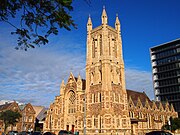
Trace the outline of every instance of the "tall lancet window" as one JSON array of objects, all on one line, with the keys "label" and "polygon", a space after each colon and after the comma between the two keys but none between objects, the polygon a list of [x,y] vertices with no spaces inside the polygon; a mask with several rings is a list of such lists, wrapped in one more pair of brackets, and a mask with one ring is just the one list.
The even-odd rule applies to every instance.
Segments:
[{"label": "tall lancet window", "polygon": [[109,50],[109,55],[111,55],[111,48],[110,37],[108,37]]},{"label": "tall lancet window", "polygon": [[102,72],[103,71],[99,70],[99,76],[100,74],[99,79],[99,83],[103,82],[102,81]]},{"label": "tall lancet window", "polygon": [[117,43],[115,38],[114,40],[114,54],[117,59]]},{"label": "tall lancet window", "polygon": [[92,46],[92,58],[95,58],[95,39],[93,37]]},{"label": "tall lancet window", "polygon": [[100,49],[100,56],[101,56],[103,52],[102,49],[102,35],[100,35],[100,41],[99,39]]}]

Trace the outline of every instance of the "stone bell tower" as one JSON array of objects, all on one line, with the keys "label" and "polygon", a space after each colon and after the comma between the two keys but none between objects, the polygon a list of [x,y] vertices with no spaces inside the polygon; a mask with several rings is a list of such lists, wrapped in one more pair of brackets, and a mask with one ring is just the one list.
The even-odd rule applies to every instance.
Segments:
[{"label": "stone bell tower", "polygon": [[124,129],[129,128],[130,121],[128,117],[127,102],[127,97],[125,85],[124,64],[122,52],[122,43],[121,36],[120,21],[116,15],[115,28],[108,25],[108,17],[104,7],[103,9],[102,16],[101,15],[102,24],[99,26],[93,29],[93,26],[90,15],[87,24],[87,45],[86,68],[86,100],[87,104],[86,119],[86,124],[87,134],[90,133],[99,132],[103,133],[104,132],[108,133],[115,132],[120,132],[119,128],[120,129]]}]

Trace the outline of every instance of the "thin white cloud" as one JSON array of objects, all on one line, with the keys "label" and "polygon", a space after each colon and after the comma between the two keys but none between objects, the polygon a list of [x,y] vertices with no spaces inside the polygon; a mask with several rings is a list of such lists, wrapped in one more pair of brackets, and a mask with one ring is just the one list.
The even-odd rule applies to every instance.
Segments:
[{"label": "thin white cloud", "polygon": [[148,95],[150,99],[154,99],[153,87],[152,78],[152,74],[151,72],[143,71],[136,69],[130,68],[126,68],[125,72],[126,74],[126,85],[127,89],[135,90],[136,91],[143,92],[143,91]]},{"label": "thin white cloud", "polygon": [[48,106],[53,100],[55,96],[59,94],[59,89],[60,83],[62,79],[66,79],[69,75],[71,71],[74,72],[74,71],[78,72],[85,67],[84,60],[84,56],[77,54],[73,54],[68,51],[66,55],[60,51],[58,53],[52,50],[50,51],[47,49],[37,49],[25,52],[23,51],[21,52],[14,50],[10,47],[1,46],[0,53],[1,54],[0,61],[1,66],[0,67],[1,74],[0,75],[0,100],[4,99],[11,100],[17,100],[21,102],[30,102],[37,105],[44,105]]},{"label": "thin white cloud", "polygon": [[[0,100],[15,100],[26,103],[29,102],[36,105],[43,105],[48,106],[54,100],[55,96],[59,95],[59,90],[62,79],[66,80],[71,71],[76,77],[80,73],[83,79],[85,76],[85,48],[81,49],[83,45],[77,44],[70,45],[65,43],[64,44],[56,42],[56,44],[51,48],[47,47],[43,47],[30,50],[26,52],[22,51],[21,52],[14,50],[12,46],[5,46],[5,44],[9,44],[8,41],[4,42],[4,40],[0,38],[2,42],[0,45]],[[140,91],[145,91],[150,98],[153,99],[153,93],[151,76],[150,72],[143,71],[126,67],[126,84],[128,89]]]}]

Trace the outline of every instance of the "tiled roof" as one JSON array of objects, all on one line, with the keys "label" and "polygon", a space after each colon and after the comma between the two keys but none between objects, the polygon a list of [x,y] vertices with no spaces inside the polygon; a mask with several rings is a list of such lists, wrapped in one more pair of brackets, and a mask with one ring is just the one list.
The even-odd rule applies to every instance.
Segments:
[{"label": "tiled roof", "polygon": [[35,116],[36,118],[38,115],[44,108],[43,106],[32,106],[36,113]]},{"label": "tiled roof", "polygon": [[131,90],[128,90],[127,88],[127,96],[129,101],[130,96],[132,100],[135,105],[137,104],[138,98],[139,98],[143,106],[145,106],[146,102],[146,99],[151,106],[152,104],[152,102],[149,98],[145,93],[146,92],[139,92]]},{"label": "tiled roof", "polygon": [[[162,105],[163,109],[166,109],[166,103],[168,102],[164,102],[156,101],[155,103],[158,109],[160,108],[160,102]],[[171,109],[171,105],[169,104],[168,103],[168,108]]]},{"label": "tiled roof", "polygon": [[5,103],[7,104],[0,105],[0,111],[2,111],[8,109],[8,107],[13,103]]},{"label": "tiled roof", "polygon": [[82,90],[85,90],[86,88],[86,80],[84,79],[82,79]]},{"label": "tiled roof", "polygon": [[43,121],[46,117],[48,108],[45,108],[45,106],[37,116],[36,118],[40,121]]},{"label": "tiled roof", "polygon": [[160,105],[160,102],[159,101],[155,101],[155,103],[158,109],[159,109]]},{"label": "tiled roof", "polygon": [[[162,102],[162,105],[165,110],[166,107],[166,103],[164,102]],[[169,107],[169,106],[168,105],[168,107]]]}]

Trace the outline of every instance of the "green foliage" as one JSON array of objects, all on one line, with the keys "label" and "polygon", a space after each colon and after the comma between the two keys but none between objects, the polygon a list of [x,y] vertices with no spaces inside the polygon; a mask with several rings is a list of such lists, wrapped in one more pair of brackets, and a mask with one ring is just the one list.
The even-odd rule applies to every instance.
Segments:
[{"label": "green foliage", "polygon": [[172,128],[173,131],[177,130],[175,129],[180,129],[180,118],[175,118],[171,120]]},{"label": "green foliage", "polygon": [[166,123],[167,124],[163,125],[161,129],[164,130],[171,130],[169,125]]},{"label": "green foliage", "polygon": [[169,124],[167,123],[164,125],[163,125],[162,129],[165,130],[169,130],[174,131],[178,129],[180,129],[180,118],[170,118],[171,124],[171,126],[167,125]]},{"label": "green foliage", "polygon": [[8,111],[0,112],[0,120],[4,120],[3,121],[5,125],[5,131],[7,127],[11,125],[15,125],[19,120],[21,118],[21,114],[19,112],[15,112],[10,110],[6,110]]},{"label": "green foliage", "polygon": [[[76,28],[76,25],[75,25],[69,12],[73,10],[72,4],[72,0],[2,0],[0,3],[0,22],[5,22],[9,24],[15,28],[16,30],[10,33],[18,35],[17,44],[18,44],[16,48],[17,49],[22,49],[26,50],[29,48],[35,48],[35,46],[37,46],[44,45],[48,43],[48,36],[52,34],[57,35],[59,31],[58,28],[64,28],[71,31],[71,27]],[[9,21],[9,18],[15,18],[17,17],[17,13],[21,15],[19,27]]]}]

